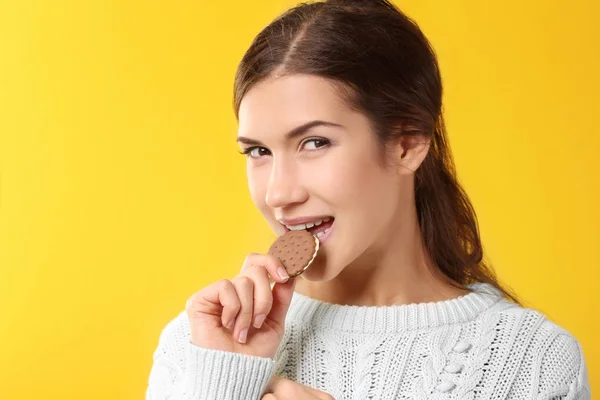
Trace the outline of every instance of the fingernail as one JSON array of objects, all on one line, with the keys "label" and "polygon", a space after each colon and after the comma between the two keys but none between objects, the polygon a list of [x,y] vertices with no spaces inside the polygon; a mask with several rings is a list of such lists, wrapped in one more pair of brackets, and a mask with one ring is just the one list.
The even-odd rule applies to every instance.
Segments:
[{"label": "fingernail", "polygon": [[278,273],[281,279],[289,279],[289,276],[286,270],[282,267],[281,266],[278,270]]},{"label": "fingernail", "polygon": [[260,329],[264,321],[266,316],[264,314],[260,314],[260,315],[255,316],[254,325],[255,328]]},{"label": "fingernail", "polygon": [[248,328],[244,329],[240,332],[238,340],[241,343],[245,343],[247,338]]},{"label": "fingernail", "polygon": [[228,324],[226,327],[227,329],[231,330],[233,328],[235,321],[235,319],[232,319]]}]

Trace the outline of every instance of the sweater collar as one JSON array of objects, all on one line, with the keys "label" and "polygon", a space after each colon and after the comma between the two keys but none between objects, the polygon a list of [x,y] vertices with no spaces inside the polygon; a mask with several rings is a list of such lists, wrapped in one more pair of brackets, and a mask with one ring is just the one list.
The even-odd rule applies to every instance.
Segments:
[{"label": "sweater collar", "polygon": [[333,304],[325,302],[294,292],[291,305],[288,314],[292,320],[300,320],[312,326],[324,326],[337,330],[370,333],[394,332],[436,327],[442,325],[459,323],[471,320],[503,298],[502,292],[490,284],[478,282],[465,285],[471,292],[456,298],[436,302],[420,303],[386,306],[362,306]]}]

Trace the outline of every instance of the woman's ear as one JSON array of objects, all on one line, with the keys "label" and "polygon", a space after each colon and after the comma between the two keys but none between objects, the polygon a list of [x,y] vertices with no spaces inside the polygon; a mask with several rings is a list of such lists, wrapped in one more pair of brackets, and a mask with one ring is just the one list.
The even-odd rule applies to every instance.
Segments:
[{"label": "woman's ear", "polygon": [[398,173],[401,175],[407,175],[415,173],[427,155],[430,146],[431,140],[423,135],[417,134],[404,134],[397,140],[395,150],[395,156],[396,164],[398,167]]}]

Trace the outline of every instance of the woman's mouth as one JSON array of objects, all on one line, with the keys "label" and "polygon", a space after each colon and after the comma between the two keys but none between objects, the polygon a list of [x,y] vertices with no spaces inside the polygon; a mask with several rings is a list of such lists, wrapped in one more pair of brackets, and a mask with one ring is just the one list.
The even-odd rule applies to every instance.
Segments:
[{"label": "woman's mouth", "polygon": [[287,230],[306,230],[308,231],[318,238],[321,243],[325,241],[329,237],[335,218],[331,217],[326,217],[325,219],[319,220],[314,221],[303,224],[293,225],[284,225]]}]

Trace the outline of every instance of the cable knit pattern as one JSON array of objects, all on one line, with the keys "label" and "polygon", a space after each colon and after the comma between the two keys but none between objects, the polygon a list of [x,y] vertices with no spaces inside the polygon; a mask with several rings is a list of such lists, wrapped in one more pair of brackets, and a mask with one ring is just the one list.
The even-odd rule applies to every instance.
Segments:
[{"label": "cable knit pattern", "polygon": [[271,376],[277,375],[329,393],[337,400],[397,400],[401,399],[456,400],[516,400],[524,399],[547,400],[589,400],[591,396],[586,365],[581,345],[571,334],[535,310],[518,306],[503,298],[500,292],[489,284],[475,283],[467,286],[472,292],[459,298],[437,302],[381,307],[365,307],[329,304],[295,293],[287,316],[285,333],[274,359],[249,356],[200,348],[190,343],[189,325],[185,311],[168,323],[161,334],[153,358],[145,400],[253,400],[261,398]]}]

